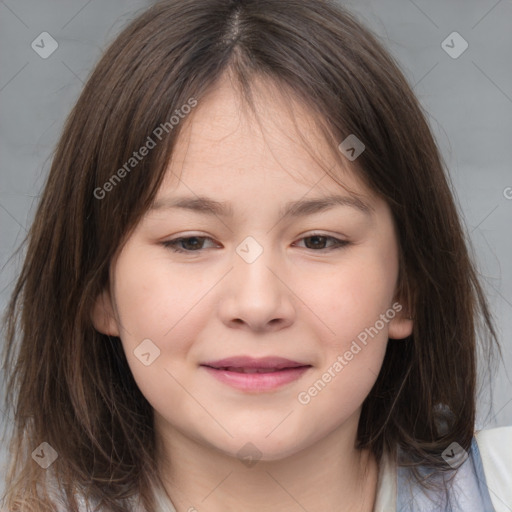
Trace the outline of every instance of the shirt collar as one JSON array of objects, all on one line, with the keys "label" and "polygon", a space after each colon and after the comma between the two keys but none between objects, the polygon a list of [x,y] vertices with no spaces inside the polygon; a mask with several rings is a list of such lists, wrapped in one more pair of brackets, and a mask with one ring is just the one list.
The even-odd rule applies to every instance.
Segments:
[{"label": "shirt collar", "polygon": [[379,469],[375,504],[374,507],[373,512],[387,512],[396,510],[397,496],[397,481],[396,466],[387,452],[384,452],[379,463]]}]

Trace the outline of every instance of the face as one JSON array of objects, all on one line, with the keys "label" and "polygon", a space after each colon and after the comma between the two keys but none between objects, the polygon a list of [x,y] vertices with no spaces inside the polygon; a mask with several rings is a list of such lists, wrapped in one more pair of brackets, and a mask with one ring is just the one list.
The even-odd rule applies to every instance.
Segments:
[{"label": "face", "polygon": [[[295,106],[296,126],[281,102],[262,88],[258,102],[261,126],[255,121],[226,82],[199,103],[184,129],[154,204],[129,237],[111,266],[111,290],[99,297],[92,316],[97,330],[120,337],[130,368],[141,391],[153,407],[157,432],[170,438],[175,433],[233,456],[248,442],[257,447],[263,460],[275,460],[297,452],[348,426],[356,427],[362,402],[369,393],[380,370],[388,339],[409,336],[412,326],[395,298],[398,273],[397,237],[387,204],[366,189],[348,165],[337,168],[344,184],[362,195],[359,202],[326,174],[296,136],[297,126],[321,157],[329,154],[329,148],[314,130],[306,112]],[[327,207],[301,206],[284,213],[291,202],[318,200],[336,194],[344,199]],[[207,202],[190,201],[208,197],[217,209]],[[253,359],[225,361],[220,360],[240,357]],[[173,206],[178,198],[190,200]]]}]

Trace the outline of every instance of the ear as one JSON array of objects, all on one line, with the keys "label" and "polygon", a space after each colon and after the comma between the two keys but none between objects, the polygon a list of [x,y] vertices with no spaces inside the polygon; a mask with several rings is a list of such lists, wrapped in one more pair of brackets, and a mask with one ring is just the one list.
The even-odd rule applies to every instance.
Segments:
[{"label": "ear", "polygon": [[[389,323],[388,336],[391,339],[402,339],[406,338],[412,334],[414,325],[413,314],[411,314],[414,309],[413,305],[417,304],[417,297],[415,291],[416,288],[411,280],[406,278],[404,273],[400,270],[398,280],[398,284],[394,295],[392,308],[396,313]],[[401,264],[401,269],[405,267]]]},{"label": "ear", "polygon": [[395,302],[392,308],[395,312],[395,316],[389,321],[388,337],[391,339],[403,339],[411,335],[413,330],[413,319],[410,313],[410,308],[402,306],[400,302]]},{"label": "ear", "polygon": [[399,312],[395,316],[389,323],[388,337],[391,339],[402,339],[407,337],[411,335],[413,330],[413,319],[407,316],[407,313],[403,312]]},{"label": "ear", "polygon": [[96,299],[91,312],[91,319],[95,329],[101,333],[112,336],[119,336],[119,328],[114,315],[114,309],[110,293],[106,288],[104,291],[100,293]]}]

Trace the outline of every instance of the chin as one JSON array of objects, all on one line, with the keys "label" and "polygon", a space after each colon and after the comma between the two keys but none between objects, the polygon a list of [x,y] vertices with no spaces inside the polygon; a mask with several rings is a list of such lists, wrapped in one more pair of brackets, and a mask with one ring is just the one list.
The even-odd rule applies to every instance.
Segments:
[{"label": "chin", "polygon": [[278,437],[271,439],[266,437],[268,433],[258,434],[238,436],[230,440],[230,446],[215,446],[230,457],[237,458],[242,461],[248,461],[247,466],[251,467],[251,461],[277,461],[285,459],[299,452],[303,447],[303,443],[292,443],[289,435],[284,438]]}]

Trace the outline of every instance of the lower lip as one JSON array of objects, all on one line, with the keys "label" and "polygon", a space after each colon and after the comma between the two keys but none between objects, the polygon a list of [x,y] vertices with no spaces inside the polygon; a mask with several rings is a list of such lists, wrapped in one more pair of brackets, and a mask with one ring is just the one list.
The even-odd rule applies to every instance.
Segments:
[{"label": "lower lip", "polygon": [[234,388],[244,391],[260,392],[273,390],[298,379],[311,367],[306,366],[284,369],[279,371],[264,373],[244,373],[217,369],[207,366],[203,366],[214,378]]}]

